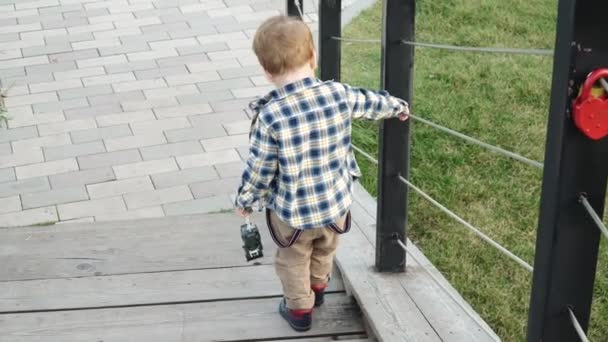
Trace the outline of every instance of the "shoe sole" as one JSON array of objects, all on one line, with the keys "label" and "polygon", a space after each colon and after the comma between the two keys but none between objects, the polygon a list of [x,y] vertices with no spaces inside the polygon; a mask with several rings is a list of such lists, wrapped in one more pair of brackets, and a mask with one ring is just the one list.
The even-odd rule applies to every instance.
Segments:
[{"label": "shoe sole", "polygon": [[286,315],[288,314],[282,311],[281,310],[280,314],[291,327],[293,329],[298,332],[305,332],[311,329],[312,325],[306,326],[308,327],[303,327],[297,326],[291,323],[290,319],[289,321],[289,316]]}]

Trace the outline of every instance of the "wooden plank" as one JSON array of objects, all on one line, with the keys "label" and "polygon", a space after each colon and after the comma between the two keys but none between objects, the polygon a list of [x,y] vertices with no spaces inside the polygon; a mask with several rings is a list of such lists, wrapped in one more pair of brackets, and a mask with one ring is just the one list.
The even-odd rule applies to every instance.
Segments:
[{"label": "wooden plank", "polygon": [[[245,259],[239,230],[242,220],[233,214],[215,214],[117,222],[89,223],[40,227],[6,228],[0,230],[0,281],[75,277],[197,269],[239,266],[249,266]],[[258,214],[254,217],[262,234],[266,257],[255,261],[260,264],[271,264],[276,248],[269,236],[262,216]]]},{"label": "wooden plank", "polygon": [[159,306],[35,313],[25,314],[9,314],[0,316],[0,334],[3,342],[28,342],[35,341],[56,342],[109,341],[115,342],[130,341],[162,342],[173,341],[189,342],[229,340],[284,339],[309,336],[327,336],[345,334],[364,334],[359,312],[348,296],[342,295],[328,295],[326,303],[323,307],[315,311],[313,318],[313,329],[305,333],[298,333],[291,329],[277,314],[278,300],[274,298],[250,300]]},{"label": "wooden plank", "polygon": [[[402,287],[414,301],[424,315],[444,341],[500,341],[500,339],[487,324],[451,285],[435,267],[413,243],[408,240],[408,248],[421,263],[417,263],[413,258],[409,258],[406,273],[399,276],[399,281]],[[353,219],[359,226],[362,232],[370,243],[375,247],[375,225],[371,223],[375,221],[375,200],[357,183],[356,191],[357,195],[352,210]],[[432,273],[441,283],[441,288],[426,272]],[[447,290],[452,296],[459,299],[459,303],[455,302],[446,292]]]},{"label": "wooden plank", "polygon": [[353,294],[357,300],[375,336],[381,341],[442,341],[417,307],[417,303],[413,301],[403,289],[399,281],[400,274],[382,274],[374,271],[374,249],[357,225],[353,225],[352,230],[343,238],[339,247],[336,260],[342,272],[346,284],[350,287]]},{"label": "wooden plank", "polygon": [[[4,282],[0,283],[0,313],[23,311],[68,309],[169,303],[268,297],[278,297],[282,295],[281,284],[275,274],[274,267],[269,265],[246,267],[151,273],[105,276]],[[343,283],[339,272],[334,272],[328,291],[339,292],[344,290]]]}]

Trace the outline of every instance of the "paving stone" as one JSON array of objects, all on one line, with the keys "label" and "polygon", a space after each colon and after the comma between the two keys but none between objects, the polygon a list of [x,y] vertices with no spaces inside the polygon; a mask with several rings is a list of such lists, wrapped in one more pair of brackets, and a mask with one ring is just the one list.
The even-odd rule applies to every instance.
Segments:
[{"label": "paving stone", "polygon": [[22,40],[32,40],[60,36],[66,36],[68,31],[64,28],[56,28],[54,29],[47,29],[35,31],[27,32],[23,32],[19,34]]},{"label": "paving stone", "polygon": [[121,37],[121,41],[123,42],[123,45],[127,45],[139,42],[147,42],[145,43],[170,39],[170,35],[166,32],[158,31],[156,32],[141,33],[136,35],[129,35]]},{"label": "paving stone", "polygon": [[32,23],[30,24],[23,24],[13,25],[3,26],[2,30],[5,33],[24,32],[40,30],[42,29],[42,27],[40,23]]},{"label": "paving stone", "polygon": [[185,30],[189,29],[189,26],[185,23],[174,23],[170,24],[162,24],[145,26],[141,28],[143,33],[160,32],[165,32],[176,31]]},{"label": "paving stone", "polygon": [[15,171],[14,173],[14,168],[3,168],[5,169],[0,169],[0,183],[2,183],[16,180]]},{"label": "paving stone", "polygon": [[[37,74],[29,74],[25,76],[19,76],[13,77],[9,76],[5,77],[3,76],[3,72],[7,70],[10,72],[15,69],[5,69],[0,71],[0,76],[3,77],[2,81],[5,84],[12,84],[16,86],[21,86],[26,85],[30,83],[49,82],[53,80],[52,74],[49,72],[42,74],[41,73]],[[23,68],[20,69],[24,70]]]},{"label": "paving stone", "polygon": [[41,136],[65,133],[73,131],[83,130],[97,127],[94,119],[81,119],[79,120],[72,120],[54,123],[43,124],[38,126],[38,130]]},{"label": "paving stone", "polygon": [[223,211],[224,210],[232,209],[234,206],[229,196],[223,195],[225,196],[218,196],[182,202],[172,203],[163,205],[163,208],[167,216],[189,215],[198,214],[204,214]]},{"label": "paving stone", "polygon": [[105,22],[110,22],[123,21],[135,19],[135,16],[131,13],[120,13],[118,14],[105,15],[97,16],[89,16],[88,18],[90,23],[93,24]]},{"label": "paving stone", "polygon": [[94,39],[94,37],[92,33],[80,33],[82,34],[70,35],[53,36],[45,38],[46,44],[59,44],[77,42],[90,40]]},{"label": "paving stone", "polygon": [[52,147],[47,147],[43,148],[44,155],[47,161],[63,159],[106,152],[104,145],[101,141],[95,141],[89,143],[68,145]]},{"label": "paving stone", "polygon": [[157,64],[164,69],[166,67],[181,66],[193,63],[197,63],[201,62],[208,61],[206,54],[197,54],[193,55],[182,56],[176,57],[164,58],[157,60]]},{"label": "paving stone", "polygon": [[171,107],[179,104],[175,98],[167,97],[160,98],[150,99],[143,101],[126,101],[121,103],[125,111],[134,111],[155,108]]},{"label": "paving stone", "polygon": [[223,51],[228,50],[228,46],[224,43],[219,42],[217,43],[212,43],[194,46],[178,47],[177,50],[180,56],[184,56],[188,55],[205,53],[210,52]]},{"label": "paving stone", "polygon": [[223,33],[229,33],[241,31],[249,29],[257,29],[260,23],[259,21],[249,21],[247,22],[242,22],[223,24],[216,25],[216,28],[218,32]]},{"label": "paving stone", "polygon": [[117,93],[124,92],[139,90],[151,89],[160,88],[166,88],[167,86],[164,79],[160,78],[157,79],[141,80],[119,83],[111,85]]},{"label": "paving stone", "polygon": [[249,138],[248,134],[242,134],[240,135],[235,135],[223,137],[206,139],[201,140],[204,149],[209,152],[221,150],[229,148],[235,148],[244,146],[248,146],[249,142]]},{"label": "paving stone", "polygon": [[240,177],[235,177],[231,178],[227,178],[208,181],[199,182],[192,184],[190,184],[190,188],[195,198],[207,198],[216,196],[234,194],[238,188],[241,181]]},{"label": "paving stone", "polygon": [[84,201],[66,204],[57,205],[60,220],[67,220],[79,218],[114,214],[117,213],[126,212],[126,207],[122,197],[118,196],[119,197],[113,197],[101,199]]},{"label": "paving stone", "polygon": [[[23,57],[30,57],[51,54],[61,53],[73,51],[70,43],[64,42],[60,42],[62,43],[58,43],[48,44],[43,46],[39,46],[24,48],[22,49]],[[55,61],[59,61],[61,60],[52,59]]]},{"label": "paving stone", "polygon": [[[112,94],[93,96],[88,97],[88,101],[90,102],[91,106],[96,106],[112,104],[116,105],[120,104],[124,101],[145,100],[145,96],[142,91],[131,91],[127,92],[115,93]],[[125,107],[123,109],[128,111]]]},{"label": "paving stone", "polygon": [[180,85],[182,86],[177,86],[166,88],[162,88],[146,90],[143,91],[146,98],[150,99],[166,97],[173,97],[199,94],[198,88],[194,85]]},{"label": "paving stone", "polygon": [[79,60],[77,62],[79,68],[85,68],[103,65],[107,65],[127,63],[127,59],[125,55],[117,55],[115,56],[109,56]]},{"label": "paving stone", "polygon": [[37,137],[38,133],[35,127],[20,127],[22,128],[7,129],[9,130],[3,129],[0,135],[0,143],[10,142],[13,141],[27,139]]},{"label": "paving stone", "polygon": [[95,218],[93,217],[86,217],[82,218],[69,220],[65,220],[57,222],[54,224],[57,225],[73,224],[90,223],[95,222]]},{"label": "paving stone", "polygon": [[131,72],[124,73],[119,73],[107,75],[99,76],[86,77],[82,79],[83,84],[88,87],[92,85],[107,84],[112,84],[116,83],[123,82],[135,81],[135,75]]},{"label": "paving stone", "polygon": [[229,59],[221,61],[206,61],[187,64],[188,70],[193,73],[208,71],[216,71],[224,69],[230,69],[240,67],[240,65],[237,59]]},{"label": "paving stone", "polygon": [[17,141],[13,141],[11,144],[14,152],[18,154],[19,153],[27,153],[35,149],[39,149],[42,147],[59,146],[69,144],[71,144],[71,140],[69,134],[62,134],[52,135],[21,140]]},{"label": "paving stone", "polygon": [[16,195],[18,196],[12,196],[8,197],[0,198],[0,214],[19,211],[22,210],[20,196]]},{"label": "paving stone", "polygon": [[75,42],[71,44],[72,48],[76,51],[79,50],[94,49],[121,46],[121,41],[115,37],[114,39],[98,40],[83,41],[79,42]]},{"label": "paving stone", "polygon": [[30,112],[24,112],[16,114],[15,110],[11,110],[12,119],[9,122],[9,127],[13,128],[31,126],[48,123],[65,121],[65,117],[62,112],[49,112],[45,113],[33,114],[30,108]]},{"label": "paving stone", "polygon": [[[80,166],[81,170],[91,169],[109,166],[119,165],[131,163],[141,161],[141,156],[137,150],[127,150],[125,151],[121,151],[102,153],[93,155],[77,157],[78,163]],[[126,178],[125,176],[120,178]]]},{"label": "paving stone", "polygon": [[208,10],[206,14],[210,17],[235,16],[241,14],[245,14],[249,16],[253,15],[253,10],[250,6],[246,5],[241,5],[237,6],[232,6],[224,8]]},{"label": "paving stone", "polygon": [[184,128],[191,127],[190,123],[187,118],[178,117],[176,118],[170,118],[150,121],[144,122],[140,122],[132,123],[131,126],[134,135],[141,135],[159,133],[168,130]]},{"label": "paving stone", "polygon": [[93,118],[100,115],[104,115],[108,113],[117,113],[122,111],[121,105],[114,103],[107,105],[96,105],[92,107],[81,108],[71,109],[65,111],[65,117],[70,120],[75,119],[80,119]]},{"label": "paving stone", "polygon": [[[247,116],[243,110],[236,110],[238,111],[221,112],[217,112],[210,114],[206,114],[191,116],[190,120],[193,126],[197,127],[201,127],[209,125],[221,125],[238,121],[248,120]],[[225,134],[221,135],[224,136]]]},{"label": "paving stone", "polygon": [[155,133],[141,134],[137,134],[133,136],[122,137],[109,139],[104,140],[105,146],[109,152],[113,151],[124,150],[141,147],[158,145],[163,144],[167,142],[164,135],[160,131]]},{"label": "paving stone", "polygon": [[69,99],[86,97],[113,93],[113,88],[109,85],[96,85],[93,86],[76,89],[62,90],[58,92],[59,98],[63,100]]},{"label": "paving stone", "polygon": [[1,54],[0,55],[0,60],[9,60],[18,58],[22,58],[24,56],[21,52],[21,49],[15,49],[13,50],[6,50]]},{"label": "paving stone", "polygon": [[205,139],[210,138],[221,137],[227,135],[222,130],[221,126],[217,124],[212,124],[207,126],[202,126],[191,128],[171,130],[165,132],[168,141],[171,143],[187,141]]},{"label": "paving stone", "polygon": [[144,177],[139,177],[120,180],[96,184],[88,185],[87,188],[90,198],[94,199],[118,196],[128,193],[135,192],[141,192],[151,190],[155,190],[149,176],[142,176]]},{"label": "paving stone", "polygon": [[21,166],[16,167],[15,171],[18,180],[33,178],[68,172],[78,170],[78,164],[74,158],[59,160],[40,163]]},{"label": "paving stone", "polygon": [[148,45],[145,41],[140,41],[140,42],[125,44],[109,47],[104,47],[99,49],[100,56],[105,56],[123,54],[133,53],[140,52],[149,51],[150,49]]},{"label": "paving stone", "polygon": [[75,99],[60,101],[50,102],[34,104],[32,106],[35,113],[39,113],[58,112],[78,108],[84,108],[90,106],[86,98],[79,98]]},{"label": "paving stone", "polygon": [[141,162],[122,165],[118,165],[113,167],[117,179],[122,179],[168,172],[177,171],[178,167],[174,159],[169,157],[168,159],[164,159],[147,161]]},{"label": "paving stone", "polygon": [[185,38],[181,39],[173,39],[153,42],[149,43],[151,48],[154,50],[173,49],[178,47],[191,46],[197,45],[200,43],[194,38]]},{"label": "paving stone", "polygon": [[238,98],[243,98],[260,97],[274,90],[276,88],[273,86],[260,86],[256,87],[249,87],[245,88],[233,89],[231,90],[235,97]]},{"label": "paving stone", "polygon": [[12,78],[11,82],[12,81],[17,77],[24,77],[25,75],[25,69],[22,67],[17,67],[19,68],[0,69],[0,77],[1,77],[4,84],[11,84],[9,83],[5,83],[7,82],[7,78]]},{"label": "paving stone", "polygon": [[73,79],[88,78],[86,77],[105,75],[105,71],[103,67],[94,67],[90,68],[74,70],[57,72],[53,73],[54,77],[57,81],[71,79]]},{"label": "paving stone", "polygon": [[189,38],[193,38],[202,35],[206,35],[218,32],[213,25],[206,23],[200,24],[200,23],[189,21],[188,25],[193,27],[188,29],[169,31],[169,36],[173,39]]},{"label": "paving stone", "polygon": [[0,156],[0,168],[4,168],[24,165],[43,162],[44,158],[40,149],[35,150],[31,150],[26,153],[20,153],[5,155]]},{"label": "paving stone", "polygon": [[203,3],[199,3],[190,5],[185,5],[179,6],[180,10],[184,13],[202,12],[205,11],[222,8],[226,8],[226,6],[222,1],[218,0],[211,0]]},{"label": "paving stone", "polygon": [[68,28],[68,33],[71,34],[77,34],[82,33],[95,32],[114,29],[114,25],[111,23],[98,23],[96,24],[92,24],[77,26],[72,27]]},{"label": "paving stone", "polygon": [[[7,155],[12,153],[12,149],[10,143],[6,142],[8,143],[4,143],[0,144],[0,155]],[[200,147],[200,144],[199,145]],[[201,148],[202,150],[202,147]]]},{"label": "paving stone", "polygon": [[140,148],[140,151],[144,160],[151,160],[160,159],[177,156],[197,154],[203,152],[202,145],[197,141],[188,141],[186,142],[167,144],[156,146],[146,147]]},{"label": "paving stone", "polygon": [[3,13],[3,17],[8,18],[21,18],[31,16],[37,16],[39,12],[35,9],[29,9],[27,10],[21,10],[5,12]]},{"label": "paving stone", "polygon": [[50,189],[49,183],[46,177],[39,177],[41,178],[36,178],[14,181],[0,183],[0,197],[5,197],[22,194],[46,191]]},{"label": "paving stone", "polygon": [[237,151],[241,157],[241,159],[246,162],[249,156],[249,147],[239,147],[241,148],[237,148]]},{"label": "paving stone", "polygon": [[129,209],[134,209],[153,206],[157,206],[163,204],[183,201],[192,200],[193,198],[192,194],[188,186],[179,186],[175,187],[155,190],[136,193],[130,193],[123,196]]},{"label": "paving stone", "polygon": [[53,189],[58,189],[74,187],[111,181],[116,179],[112,169],[109,167],[98,167],[93,169],[77,171],[49,176],[50,184]]},{"label": "paving stone", "polygon": [[221,112],[237,110],[242,110],[248,107],[248,103],[254,100],[254,97],[249,99],[226,100],[218,101],[212,101],[209,103],[213,109],[217,112]]},{"label": "paving stone", "polygon": [[67,80],[57,81],[32,84],[29,85],[31,93],[37,93],[55,91],[67,89],[78,88],[82,88],[83,85],[80,79],[71,79]]},{"label": "paving stone", "polygon": [[[47,93],[41,93],[28,95],[9,97],[5,99],[5,105],[10,108],[11,107],[16,106],[31,105],[40,103],[44,103],[58,100],[56,92],[49,92]],[[0,136],[0,141],[2,138]]]},{"label": "paving stone", "polygon": [[272,84],[267,78],[266,76],[252,76],[250,78],[255,85],[258,86],[271,86]]},{"label": "paving stone", "polygon": [[230,90],[220,90],[218,91],[204,91],[199,94],[183,95],[176,97],[180,104],[185,105],[205,104],[211,101],[215,101],[233,99],[234,97]]},{"label": "paving stone", "polygon": [[146,60],[142,61],[132,62],[127,63],[108,65],[105,68],[108,74],[119,73],[134,71],[154,69],[157,68],[155,61],[151,60]]},{"label": "paving stone", "polygon": [[[85,18],[73,17],[69,17],[64,19],[60,18],[55,19],[51,20],[46,20],[42,22],[43,28],[48,29],[65,28],[76,27],[80,27],[87,24],[88,20]],[[83,33],[88,33],[86,32],[80,32]]]},{"label": "paving stone", "polygon": [[99,127],[112,126],[128,123],[132,123],[136,122],[145,121],[155,120],[156,118],[151,110],[143,110],[141,111],[137,111],[121,113],[104,115],[96,118]]},{"label": "paving stone", "polygon": [[150,3],[145,3],[141,2],[143,3],[139,3],[131,5],[122,5],[118,6],[114,5],[109,8],[110,9],[110,13],[121,13],[138,11],[145,10],[153,9],[155,7]]},{"label": "paving stone", "polygon": [[[47,65],[29,66],[25,67],[27,75],[32,77],[32,74],[45,73],[49,73],[61,71],[76,70],[76,64],[72,61],[58,61]],[[30,79],[24,79],[25,82],[29,80],[28,84],[31,83],[39,83],[33,81]]]},{"label": "paving stone", "polygon": [[44,45],[45,43],[43,39],[37,39],[33,40],[23,40],[0,43],[0,50],[9,50],[29,47],[36,46]]},{"label": "paving stone", "polygon": [[251,126],[251,120],[239,120],[241,121],[237,121],[228,123],[224,123],[223,125],[228,135],[247,134],[250,132]]},{"label": "paving stone", "polygon": [[184,65],[179,66],[170,67],[162,68],[158,68],[142,70],[135,71],[135,75],[138,80],[158,78],[175,75],[188,74],[189,72]]},{"label": "paving stone", "polygon": [[[155,9],[150,10],[146,10],[134,12],[135,17],[139,18],[152,17],[161,17],[165,16],[174,15],[178,15],[183,16],[179,9],[172,6],[177,6],[175,0],[173,5],[167,8],[160,7],[155,3]],[[195,2],[198,0],[194,0]]]},{"label": "paving stone", "polygon": [[[88,50],[84,50],[72,52],[68,52],[53,54],[49,56],[50,60],[54,63],[71,62],[83,60],[84,61],[95,60],[99,58],[99,54],[97,49],[90,49]],[[84,64],[79,66],[80,69],[85,68],[88,66]],[[74,65],[72,62],[70,65]],[[95,64],[90,66],[96,66]],[[57,71],[62,71],[61,69]]]},{"label": "paving stone", "polygon": [[154,0],[153,2],[155,7],[159,9],[162,9],[176,7],[180,7],[186,5],[197,4],[201,1],[197,0]]},{"label": "paving stone", "polygon": [[167,82],[170,86],[189,84],[195,84],[195,83],[219,80],[220,78],[217,72],[213,71],[208,71],[206,72],[195,73],[184,75],[177,75],[165,77]]},{"label": "paving stone", "polygon": [[218,179],[217,173],[213,167],[207,166],[173,172],[154,175],[152,177],[153,184],[157,189],[173,187],[181,185],[187,185],[192,183],[203,182],[211,180]]},{"label": "paving stone", "polygon": [[230,178],[239,177],[242,175],[245,165],[240,159],[239,161],[228,163],[223,163],[215,164],[216,169],[221,178]]},{"label": "paving stone", "polygon": [[157,218],[165,216],[164,212],[161,206],[156,206],[152,207],[148,207],[134,210],[130,210],[126,212],[120,213],[107,214],[99,215],[95,216],[96,221],[101,222],[108,221],[132,220],[136,219]]},{"label": "paving stone", "polygon": [[250,40],[238,40],[234,41],[228,41],[227,44],[228,45],[230,49],[236,49],[251,48],[252,44],[252,41]]},{"label": "paving stone", "polygon": [[15,227],[36,225],[49,224],[59,221],[55,207],[46,207],[44,208],[40,208],[5,214],[0,215],[0,227]]},{"label": "paving stone", "polygon": [[48,206],[87,200],[89,199],[87,192],[84,186],[79,187],[65,188],[42,192],[38,192],[34,194],[25,194],[21,196],[24,209],[28,209]]},{"label": "paving stone", "polygon": [[197,83],[198,88],[201,92],[205,92],[223,90],[231,90],[237,88],[248,88],[254,85],[249,78],[236,78],[234,79],[213,81],[209,82]]},{"label": "paving stone", "polygon": [[115,138],[133,135],[127,123],[122,125],[110,126],[106,127],[77,131],[70,132],[72,140],[75,144],[88,142],[98,140]]},{"label": "paving stone", "polygon": [[94,32],[93,35],[96,39],[103,39],[120,38],[128,36],[137,36],[142,34],[140,27],[131,27],[129,28],[124,28],[112,30],[98,32]]},{"label": "paving stone", "polygon": [[35,1],[25,2],[19,1],[19,3],[15,3],[15,6],[16,10],[29,9],[36,9],[36,8],[52,6],[56,6],[60,5],[60,4],[58,0],[39,0]]},{"label": "paving stone", "polygon": [[[107,8],[100,8],[90,9],[88,10],[80,8],[80,9],[63,13],[63,16],[67,18],[73,18],[77,17],[82,18],[86,18],[100,16],[109,14],[109,12]],[[82,2],[82,0],[63,0],[66,1],[71,1]]]},{"label": "paving stone", "polygon": [[210,106],[206,104],[195,104],[197,105],[183,106],[170,107],[162,108],[155,108],[154,112],[158,118],[182,117],[195,115],[200,114],[204,114],[211,113],[212,111]]},{"label": "paving stone", "polygon": [[224,163],[232,162],[241,160],[238,154],[235,149],[227,149],[219,151],[211,152],[207,152],[199,154],[176,157],[177,162],[182,170],[185,169],[194,168],[213,165],[213,164]]}]

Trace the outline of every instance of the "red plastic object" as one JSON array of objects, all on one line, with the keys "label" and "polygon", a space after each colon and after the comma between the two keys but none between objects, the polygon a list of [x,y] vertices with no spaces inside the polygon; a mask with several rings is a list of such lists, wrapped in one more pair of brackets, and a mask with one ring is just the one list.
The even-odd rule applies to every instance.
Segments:
[{"label": "red plastic object", "polygon": [[588,77],[584,83],[582,91],[578,98],[575,100],[573,108],[573,116],[576,126],[588,137],[594,140],[598,140],[608,136],[608,95],[606,92],[600,97],[594,97],[591,93],[593,87],[601,78],[608,78],[608,68],[604,68],[593,71]]}]

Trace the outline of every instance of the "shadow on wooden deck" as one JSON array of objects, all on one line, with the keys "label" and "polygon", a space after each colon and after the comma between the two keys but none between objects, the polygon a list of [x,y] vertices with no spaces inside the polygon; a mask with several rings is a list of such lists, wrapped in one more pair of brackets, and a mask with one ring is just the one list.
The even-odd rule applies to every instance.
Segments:
[{"label": "shadow on wooden deck", "polygon": [[[132,221],[0,229],[0,340],[4,342],[45,341],[77,342],[151,341],[307,341],[322,342],[335,340],[430,341],[489,341],[499,339],[472,310],[463,311],[420,267],[425,267],[440,276],[430,263],[422,265],[410,264],[407,274],[386,275],[373,272],[374,200],[358,188],[358,199],[353,208],[354,230],[344,237],[337,259],[343,275],[336,271],[325,306],[315,311],[313,329],[305,334],[296,333],[278,316],[277,309],[281,294],[280,284],[274,273],[271,257],[266,257],[254,264],[245,262],[239,234],[240,219],[231,214],[217,214]],[[276,249],[264,228],[262,230],[266,255],[272,257]],[[258,214],[254,220],[263,228],[263,218]]]}]

